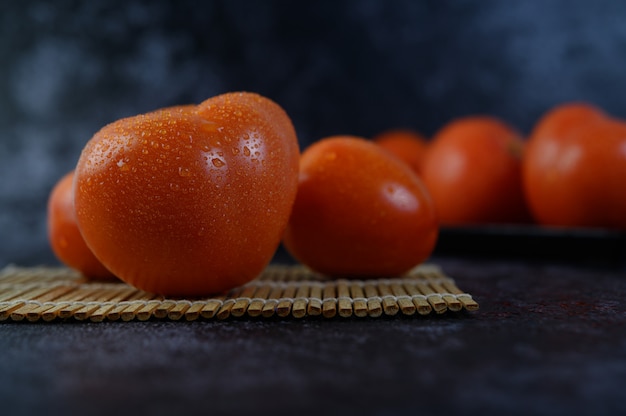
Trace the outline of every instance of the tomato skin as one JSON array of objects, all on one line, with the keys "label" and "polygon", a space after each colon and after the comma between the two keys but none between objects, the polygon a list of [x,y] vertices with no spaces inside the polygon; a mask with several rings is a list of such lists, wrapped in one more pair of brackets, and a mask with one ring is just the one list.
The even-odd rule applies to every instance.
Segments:
[{"label": "tomato skin", "polygon": [[374,142],[386,149],[409,165],[417,174],[421,173],[423,163],[428,146],[428,143],[423,135],[409,129],[393,129],[382,132],[373,138]]},{"label": "tomato skin", "polygon": [[595,107],[584,103],[566,103],[551,110],[538,122],[530,137],[525,151],[523,171],[526,197],[535,220],[540,224],[548,226],[577,227],[594,227],[626,229],[626,122],[611,118]]},{"label": "tomato skin", "polygon": [[49,196],[47,207],[47,229],[49,243],[54,254],[65,265],[82,273],[85,277],[104,280],[115,279],[114,275],[96,258],[86,244],[79,229],[75,213],[73,188],[74,172],[72,171],[64,175],[54,186]]},{"label": "tomato skin", "polygon": [[[559,105],[551,109],[539,119],[529,137],[527,146],[534,146],[534,141],[533,137],[544,136],[549,136],[554,140],[556,140],[576,133],[582,126],[600,121],[604,121],[608,116],[600,109],[590,104],[579,102],[573,102]],[[550,153],[550,149],[543,148],[542,150],[548,151],[548,156]]]},{"label": "tomato skin", "polygon": [[79,159],[76,170],[76,207],[79,223],[87,244],[102,262],[124,281],[144,291],[173,296],[199,296],[225,291],[254,279],[271,260],[287,223],[297,188],[299,148],[293,125],[284,110],[271,100],[253,93],[229,93],[211,98],[197,106],[163,110],[121,120],[104,127],[89,141]]},{"label": "tomato skin", "polygon": [[459,226],[498,223],[524,223],[530,220],[523,193],[521,174],[521,160],[524,143],[520,135],[510,126],[496,118],[485,116],[471,116],[454,120],[443,127],[434,137],[430,144],[424,163],[422,173],[423,180],[433,199],[441,224],[447,226]]},{"label": "tomato skin", "polygon": [[438,225],[430,197],[416,174],[405,164],[370,141],[355,136],[333,136],[321,140],[308,147],[301,156],[298,192],[283,242],[286,249],[294,257],[315,271],[334,277],[355,278],[387,277],[401,275],[429,257],[433,250],[438,236]]}]

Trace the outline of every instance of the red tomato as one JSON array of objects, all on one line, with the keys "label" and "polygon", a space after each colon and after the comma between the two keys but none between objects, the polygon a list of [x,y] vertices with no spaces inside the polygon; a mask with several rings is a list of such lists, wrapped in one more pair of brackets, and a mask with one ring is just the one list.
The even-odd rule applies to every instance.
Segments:
[{"label": "red tomato", "polygon": [[75,213],[74,204],[73,182],[74,174],[70,172],[61,178],[53,188],[48,199],[47,216],[48,237],[51,248],[58,259],[64,264],[79,271],[87,277],[97,279],[114,279],[113,274],[98,260],[87,246],[79,230]]},{"label": "red tomato", "polygon": [[423,162],[427,149],[428,144],[424,136],[414,131],[406,129],[395,129],[383,132],[373,138],[374,142],[389,151],[409,165],[416,173],[420,174]]},{"label": "red tomato", "polygon": [[519,134],[512,128],[500,120],[491,117],[475,116],[458,119],[443,127],[435,136],[429,147],[422,170],[422,177],[433,199],[441,225],[452,226],[494,223],[509,223],[526,222],[529,218],[523,194],[521,175],[521,160],[524,143]]},{"label": "red tomato", "polygon": [[[607,116],[598,108],[586,103],[566,103],[555,107],[548,112],[537,122],[529,139],[529,146],[533,136],[550,136],[554,138],[568,136],[580,130],[581,126],[598,121],[603,121]],[[550,149],[541,149],[542,151],[547,150],[550,154]]]},{"label": "red tomato", "polygon": [[299,152],[295,131],[287,114],[273,101],[253,93],[230,93],[211,98],[197,106],[167,109],[120,120],[104,127],[88,142],[79,159],[76,170],[76,209],[79,224],[88,245],[99,259],[123,281],[146,291],[168,295],[199,296],[224,291],[245,283],[256,277],[271,260],[286,226],[296,193]]},{"label": "red tomato", "polygon": [[600,227],[626,229],[626,122],[608,117],[600,110],[588,104],[567,103],[552,109],[536,125],[526,147],[523,167],[526,196],[531,210],[537,222],[544,225],[584,227]]},{"label": "red tomato", "polygon": [[336,277],[363,278],[401,275],[429,257],[434,247],[438,234],[438,227],[430,197],[418,177],[407,165],[366,139],[348,136],[334,136],[315,143],[303,152],[300,163],[299,185],[296,200],[284,238],[284,246],[295,258],[315,271]]}]

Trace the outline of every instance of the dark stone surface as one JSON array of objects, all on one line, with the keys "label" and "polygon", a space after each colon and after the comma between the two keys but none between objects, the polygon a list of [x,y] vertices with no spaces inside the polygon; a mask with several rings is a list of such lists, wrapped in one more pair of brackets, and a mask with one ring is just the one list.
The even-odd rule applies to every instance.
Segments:
[{"label": "dark stone surface", "polygon": [[235,319],[224,321],[164,322],[59,323],[55,324],[0,323],[0,402],[6,415],[117,414],[282,414],[286,415],[353,414],[397,415],[402,414],[612,415],[625,414],[624,389],[626,385],[626,275],[622,272],[556,265],[489,261],[465,261],[442,258],[436,260],[461,288],[473,294],[482,307],[478,312],[414,318],[265,320]]}]

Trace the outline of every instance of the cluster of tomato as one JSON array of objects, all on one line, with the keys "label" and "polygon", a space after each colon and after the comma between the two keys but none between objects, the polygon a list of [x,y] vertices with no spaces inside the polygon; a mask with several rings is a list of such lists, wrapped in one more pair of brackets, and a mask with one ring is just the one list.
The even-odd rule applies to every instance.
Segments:
[{"label": "cluster of tomato", "polygon": [[[352,136],[333,136],[322,139],[300,153],[294,127],[285,111],[271,100],[253,93],[228,93],[211,98],[200,104],[168,108],[112,122],[96,133],[83,150],[75,169],[59,181],[50,195],[48,207],[49,240],[60,261],[92,278],[118,278],[142,290],[161,294],[197,296],[224,291],[251,281],[267,266],[281,241],[293,257],[317,272],[340,278],[399,276],[427,259],[435,248],[440,224],[457,224],[529,221],[529,211],[543,212],[540,206],[549,194],[548,212],[575,202],[577,211],[580,200],[561,201],[567,195],[591,193],[596,211],[580,207],[585,217],[602,219],[601,223],[579,222],[575,225],[614,225],[623,227],[624,197],[620,191],[626,149],[619,123],[585,106],[568,107],[544,118],[526,147],[519,135],[500,121],[490,118],[466,118],[447,125],[430,143],[413,132],[390,132],[373,140]],[[582,147],[582,157],[566,147]],[[593,140],[579,138],[588,130]],[[600,192],[593,183],[596,177],[600,178]],[[571,169],[587,159],[582,168]],[[583,130],[583,113],[588,116]],[[575,192],[581,185],[586,191]]]},{"label": "cluster of tomato", "polygon": [[496,118],[483,116],[461,118],[446,125],[429,141],[413,131],[391,131],[374,139],[411,165],[423,180],[435,204],[441,225],[457,226],[504,223],[520,223],[562,227],[597,227],[626,230],[626,121],[609,116],[598,108],[586,103],[564,103],[553,108],[537,121],[528,138],[524,139],[513,127]]}]

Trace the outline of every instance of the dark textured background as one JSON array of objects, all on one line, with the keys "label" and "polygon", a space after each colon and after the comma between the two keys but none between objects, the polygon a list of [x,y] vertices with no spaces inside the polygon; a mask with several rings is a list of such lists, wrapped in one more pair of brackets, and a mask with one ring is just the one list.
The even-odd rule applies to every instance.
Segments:
[{"label": "dark textured background", "polygon": [[429,135],[453,117],[474,113],[496,114],[526,133],[542,112],[561,101],[580,99],[594,102],[613,114],[626,117],[623,101],[626,90],[626,2],[612,1],[401,1],[364,0],[352,1],[138,1],[114,0],[110,1],[6,1],[0,3],[0,229],[4,237],[0,246],[0,266],[12,262],[26,265],[55,262],[48,247],[45,230],[45,205],[49,189],[62,174],[72,169],[83,145],[101,126],[116,119],[168,105],[201,101],[213,95],[234,90],[254,90],[279,102],[291,116],[303,147],[322,136],[341,133],[370,136],[388,127],[409,126]]},{"label": "dark textured background", "polygon": [[[54,262],[45,234],[45,205],[50,188],[62,174],[72,169],[83,145],[101,126],[116,119],[170,105],[200,101],[225,91],[252,90],[276,100],[291,115],[303,147],[322,136],[343,133],[370,136],[388,127],[409,126],[429,135],[451,118],[472,113],[488,113],[500,116],[526,134],[543,111],[564,100],[591,100],[613,114],[625,117],[626,65],[626,2],[602,0],[448,1],[395,0],[317,1],[61,1],[0,1],[0,267],[9,262],[27,265]],[[232,321],[32,324],[4,322],[0,324],[0,415],[227,414],[240,415],[400,414],[625,415],[626,357],[625,273],[577,267],[479,260],[445,259],[440,261],[445,271],[482,304],[478,313],[430,317],[330,320],[236,320]]]}]

